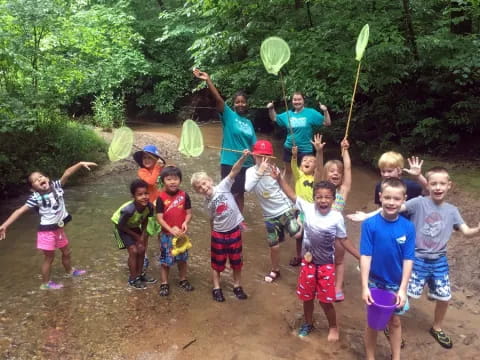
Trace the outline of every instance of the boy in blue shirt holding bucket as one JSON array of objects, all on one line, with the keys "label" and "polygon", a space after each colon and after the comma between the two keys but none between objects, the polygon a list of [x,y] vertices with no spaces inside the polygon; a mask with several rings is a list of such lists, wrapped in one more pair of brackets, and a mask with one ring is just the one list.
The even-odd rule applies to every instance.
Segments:
[{"label": "boy in blue shirt holding bucket", "polygon": [[[381,185],[380,196],[382,207],[381,212],[366,220],[362,225],[360,245],[361,260],[360,261],[362,286],[362,299],[370,306],[365,336],[366,358],[370,360],[375,359],[375,351],[378,327],[388,327],[390,332],[389,338],[392,354],[392,360],[400,360],[401,341],[402,337],[400,315],[408,310],[407,290],[408,282],[412,269],[415,252],[415,227],[410,221],[399,215],[400,210],[405,201],[406,195],[406,186],[401,180],[394,178],[383,180]],[[372,288],[384,290],[395,294],[394,298],[396,309],[387,324],[373,324],[375,317],[375,303],[380,300],[372,297]]]}]

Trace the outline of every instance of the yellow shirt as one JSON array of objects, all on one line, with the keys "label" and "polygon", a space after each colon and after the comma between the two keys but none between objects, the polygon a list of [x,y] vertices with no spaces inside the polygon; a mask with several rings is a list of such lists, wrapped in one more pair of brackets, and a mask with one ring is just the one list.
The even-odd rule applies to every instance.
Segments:
[{"label": "yellow shirt", "polygon": [[292,173],[294,178],[295,186],[295,191],[296,195],[300,197],[306,201],[313,203],[313,191],[314,175],[307,175],[302,172],[299,168],[297,164],[297,160],[292,157],[291,164]]}]

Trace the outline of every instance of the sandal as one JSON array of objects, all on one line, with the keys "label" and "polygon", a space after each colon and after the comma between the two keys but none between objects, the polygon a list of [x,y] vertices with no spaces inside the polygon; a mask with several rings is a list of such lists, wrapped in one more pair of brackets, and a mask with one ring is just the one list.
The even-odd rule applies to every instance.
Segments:
[{"label": "sandal", "polygon": [[237,298],[237,299],[242,300],[244,300],[248,298],[247,294],[244,292],[242,287],[240,286],[233,288],[233,292]]},{"label": "sandal", "polygon": [[280,277],[280,271],[278,270],[273,270],[268,274],[266,275],[264,279],[266,283],[271,283],[273,282]]},{"label": "sandal", "polygon": [[290,266],[299,266],[301,263],[302,259],[303,258],[299,257],[296,256],[292,258],[289,263]]},{"label": "sandal", "polygon": [[168,296],[169,294],[169,284],[161,284],[160,286],[159,295],[162,296]]},{"label": "sandal", "polygon": [[190,284],[188,280],[184,279],[186,280],[181,280],[178,285],[179,287],[188,292],[193,291],[194,289],[194,287]]},{"label": "sandal", "polygon": [[429,331],[430,333],[439,344],[443,347],[447,349],[453,348],[453,344],[450,337],[446,335],[443,331],[444,330],[436,330],[432,327]]},{"label": "sandal", "polygon": [[224,302],[225,300],[223,293],[221,288],[217,288],[219,289],[213,289],[212,292],[213,300],[217,301],[218,302]]},{"label": "sandal", "polygon": [[[390,340],[389,333],[389,329],[388,327],[384,329],[384,335],[386,336],[387,340]],[[403,349],[405,347],[406,343],[405,339],[402,338],[401,343],[401,349]]]},{"label": "sandal", "polygon": [[345,299],[344,293],[341,291],[340,291],[336,293],[335,302],[343,302]]}]

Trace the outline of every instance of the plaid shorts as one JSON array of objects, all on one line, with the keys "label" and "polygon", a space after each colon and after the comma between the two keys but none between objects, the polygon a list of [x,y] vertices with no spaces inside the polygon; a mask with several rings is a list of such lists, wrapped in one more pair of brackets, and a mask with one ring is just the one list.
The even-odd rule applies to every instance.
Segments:
[{"label": "plaid shorts", "polygon": [[296,209],[290,209],[281,215],[273,218],[266,219],[265,224],[267,232],[267,241],[269,246],[271,247],[275,246],[284,241],[285,234],[284,233],[286,230],[290,236],[294,236],[300,230],[300,226],[296,219]]}]

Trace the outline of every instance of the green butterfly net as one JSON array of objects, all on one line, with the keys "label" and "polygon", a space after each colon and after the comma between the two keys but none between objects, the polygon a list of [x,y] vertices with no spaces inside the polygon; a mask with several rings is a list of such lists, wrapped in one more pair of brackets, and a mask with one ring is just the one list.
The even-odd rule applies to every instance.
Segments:
[{"label": "green butterfly net", "polygon": [[287,43],[282,39],[278,37],[269,37],[262,42],[260,52],[261,58],[266,69],[268,73],[278,75],[278,73],[283,66],[285,64],[289,61],[290,57],[290,49]]},{"label": "green butterfly net", "polygon": [[111,161],[117,161],[125,158],[129,156],[134,142],[134,135],[131,129],[127,127],[122,127],[114,131],[114,135],[108,150],[108,156]]},{"label": "green butterfly net", "polygon": [[193,120],[189,119],[183,123],[180,141],[178,151],[186,156],[197,157],[201,155],[204,149],[203,138],[201,131],[197,124]]},{"label": "green butterfly net", "polygon": [[362,29],[357,39],[356,48],[356,60],[359,61],[361,60],[363,56],[368,42],[369,36],[369,26],[367,23]]}]

